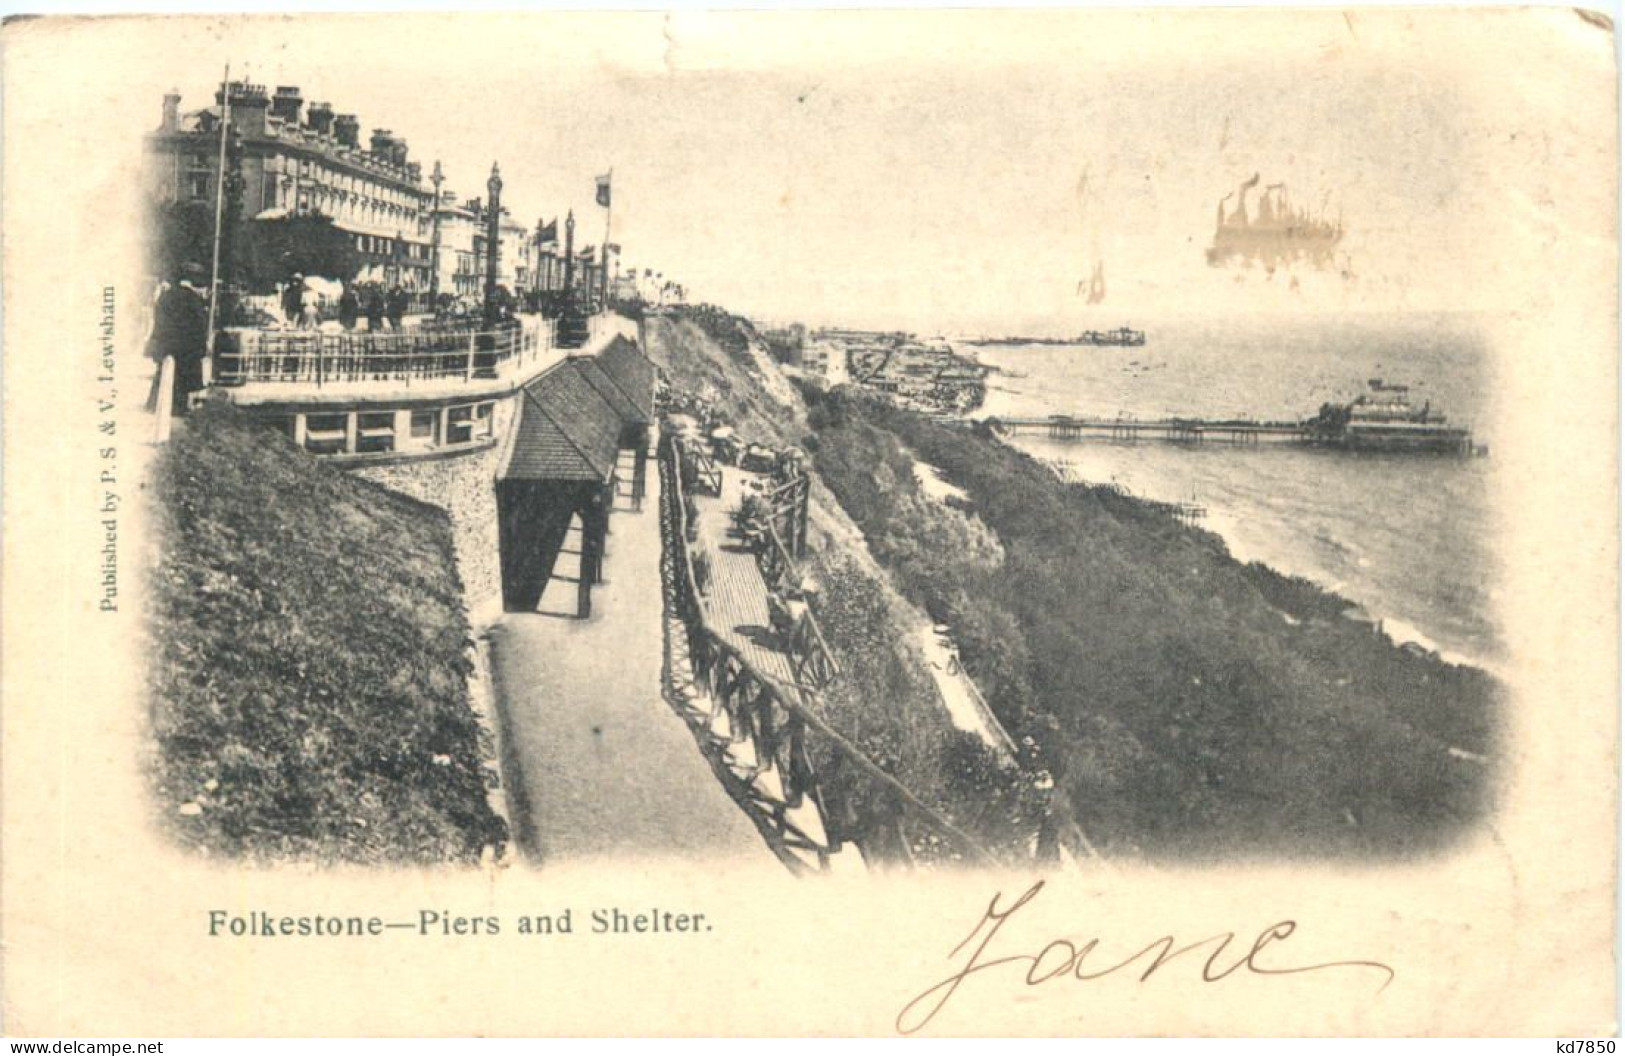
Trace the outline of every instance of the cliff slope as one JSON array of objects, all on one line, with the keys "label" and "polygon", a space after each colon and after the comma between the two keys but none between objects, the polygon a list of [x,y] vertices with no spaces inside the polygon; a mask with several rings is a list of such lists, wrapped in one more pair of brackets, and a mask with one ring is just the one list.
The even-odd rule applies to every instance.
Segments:
[{"label": "cliff slope", "polygon": [[154,474],[160,542],[149,613],[152,764],[157,808],[179,842],[209,854],[325,861],[475,861],[487,844],[505,839],[503,824],[487,805],[477,722],[467,699],[467,625],[446,514],[318,463],[273,431],[251,425],[229,406],[212,404],[186,420],[160,455]]},{"label": "cliff slope", "polygon": [[[930,617],[902,595],[871,553],[863,533],[815,476],[809,515],[808,553],[804,567],[822,586],[817,614],[843,673],[821,696],[826,719],[926,803],[996,852],[1024,855],[1036,828],[1038,807],[1029,782],[1009,757],[989,749],[979,737],[955,728],[918,644]],[[706,403],[747,440],[780,447],[803,444],[810,434],[804,402],[770,358],[748,322],[716,309],[702,308],[645,319],[645,345],[672,388]],[[908,842],[907,854],[956,857],[958,852],[939,843],[928,827],[900,811],[884,788],[865,780],[834,753],[826,751],[819,767],[825,790],[849,825],[868,836],[870,847]]]}]

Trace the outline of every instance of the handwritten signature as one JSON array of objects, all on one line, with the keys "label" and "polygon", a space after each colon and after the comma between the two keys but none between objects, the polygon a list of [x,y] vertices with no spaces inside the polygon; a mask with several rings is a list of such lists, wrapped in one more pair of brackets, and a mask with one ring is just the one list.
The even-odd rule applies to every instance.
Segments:
[{"label": "handwritten signature", "polygon": [[1236,934],[1227,931],[1176,948],[1176,937],[1167,934],[1143,946],[1124,960],[1097,968],[1089,960],[1101,943],[1098,937],[1079,944],[1067,939],[1053,939],[1035,953],[1018,953],[983,959],[997,934],[1017,912],[1034,900],[1044,888],[1046,881],[1038,880],[1006,908],[999,907],[1004,893],[994,894],[985,913],[972,930],[947,956],[954,958],[981,934],[981,941],[961,968],[908,1001],[896,1018],[896,1029],[903,1035],[913,1034],[928,1025],[946,1006],[970,976],[1006,965],[1027,966],[1023,981],[1029,987],[1064,978],[1088,982],[1122,971],[1149,957],[1137,979],[1143,983],[1168,962],[1201,947],[1212,947],[1201,970],[1201,982],[1213,984],[1243,969],[1256,975],[1286,975],[1338,969],[1363,969],[1384,973],[1379,993],[1394,980],[1395,971],[1384,963],[1367,960],[1338,961],[1296,966],[1270,966],[1260,963],[1260,955],[1272,944],[1287,940],[1298,928],[1296,921],[1284,920],[1267,926],[1253,939],[1246,953],[1227,966],[1220,965]]}]

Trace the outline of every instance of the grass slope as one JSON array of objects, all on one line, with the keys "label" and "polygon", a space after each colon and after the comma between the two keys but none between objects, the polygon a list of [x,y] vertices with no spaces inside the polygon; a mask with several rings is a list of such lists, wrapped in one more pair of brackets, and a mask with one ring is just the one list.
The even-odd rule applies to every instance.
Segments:
[{"label": "grass slope", "polygon": [[[1502,703],[1500,686],[1484,673],[1399,649],[1388,639],[1341,617],[1349,603],[1307,582],[1233,560],[1218,536],[1184,526],[1150,505],[1103,488],[1062,485],[1045,466],[989,436],[943,426],[849,387],[824,395],[806,392],[817,468],[909,598],[954,626],[967,663],[1009,729],[1035,738],[1093,839],[1110,851],[1168,857],[1215,855],[1402,855],[1439,846],[1482,817],[1490,802],[1490,770],[1458,752],[1492,755]],[[921,497],[911,469],[916,454],[970,495],[969,510]]]},{"label": "grass slope", "polygon": [[477,721],[467,700],[467,627],[446,514],[320,464],[275,432],[252,426],[228,405],[210,405],[186,421],[163,451],[154,474],[161,540],[149,615],[154,657],[149,673],[158,806],[179,842],[210,854],[259,858],[418,863],[477,860],[485,844],[504,838],[503,824],[486,803]]}]

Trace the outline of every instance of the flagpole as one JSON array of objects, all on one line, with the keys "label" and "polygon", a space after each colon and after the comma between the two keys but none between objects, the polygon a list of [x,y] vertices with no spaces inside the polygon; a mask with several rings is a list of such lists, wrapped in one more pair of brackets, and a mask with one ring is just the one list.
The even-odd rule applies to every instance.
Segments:
[{"label": "flagpole", "polygon": [[230,79],[228,62],[224,68],[222,87],[222,109],[221,132],[218,153],[217,192],[216,197],[205,352],[201,365],[202,383],[206,386],[211,383],[215,342],[215,330],[218,317],[219,276],[226,167],[227,140],[230,120]]},{"label": "flagpole", "polygon": [[602,252],[603,270],[603,306],[607,309],[609,288],[609,252],[613,206],[613,166],[611,166],[606,177],[607,196],[609,200],[606,204],[606,226]]}]

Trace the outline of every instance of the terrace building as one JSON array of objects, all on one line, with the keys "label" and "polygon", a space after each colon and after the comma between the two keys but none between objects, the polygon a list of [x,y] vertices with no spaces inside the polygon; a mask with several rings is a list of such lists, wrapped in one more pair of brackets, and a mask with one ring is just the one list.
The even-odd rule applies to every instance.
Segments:
[{"label": "terrace building", "polygon": [[440,224],[438,257],[439,275],[437,286],[440,293],[478,299],[482,294],[483,272],[475,252],[476,238],[481,226],[476,203],[458,204],[454,192],[445,191],[437,210]]},{"label": "terrace building", "polygon": [[[407,319],[400,325],[345,328],[338,320],[225,322],[200,370],[208,395],[281,432],[298,449],[421,501],[446,508],[452,523],[459,569],[476,625],[509,606],[533,606],[549,580],[566,530],[578,529],[585,559],[578,586],[578,612],[590,614],[592,586],[602,581],[608,515],[614,507],[618,466],[625,455],[634,502],[642,499],[655,370],[639,349],[636,323],[605,313],[572,316],[570,342],[561,342],[558,322],[531,313],[500,317],[494,312]],[[404,140],[380,128],[362,150],[357,119],[318,102],[306,108],[297,88],[225,84],[213,107],[182,114],[178,94],[165,96],[162,126],[148,137],[149,188],[157,203],[194,207],[213,227],[223,130],[227,141],[225,228],[248,258],[301,217],[310,217],[320,240],[351,238],[362,265],[357,278],[425,293],[433,286],[477,304],[484,299],[488,261],[495,255],[496,282],[516,294],[566,268],[501,208],[495,168],[485,201],[427,188]],[[571,284],[594,289],[603,271],[578,260]],[[159,417],[160,436],[167,428],[167,391]],[[492,209],[497,209],[497,244],[490,245]]]},{"label": "terrace building", "polygon": [[242,182],[232,205],[251,242],[261,233],[256,224],[297,216],[325,216],[351,237],[362,262],[358,279],[426,291],[429,286],[434,192],[425,187],[420,163],[410,160],[407,141],[387,129],[374,129],[364,147],[357,115],[337,112],[327,102],[312,102],[307,109],[299,87],[280,86],[269,96],[263,86],[238,81],[217,91],[213,107],[182,113],[178,93],[165,95],[161,126],[147,137],[151,197],[165,203],[198,203],[213,208],[218,186],[220,128],[228,100],[233,137],[230,163]]}]

